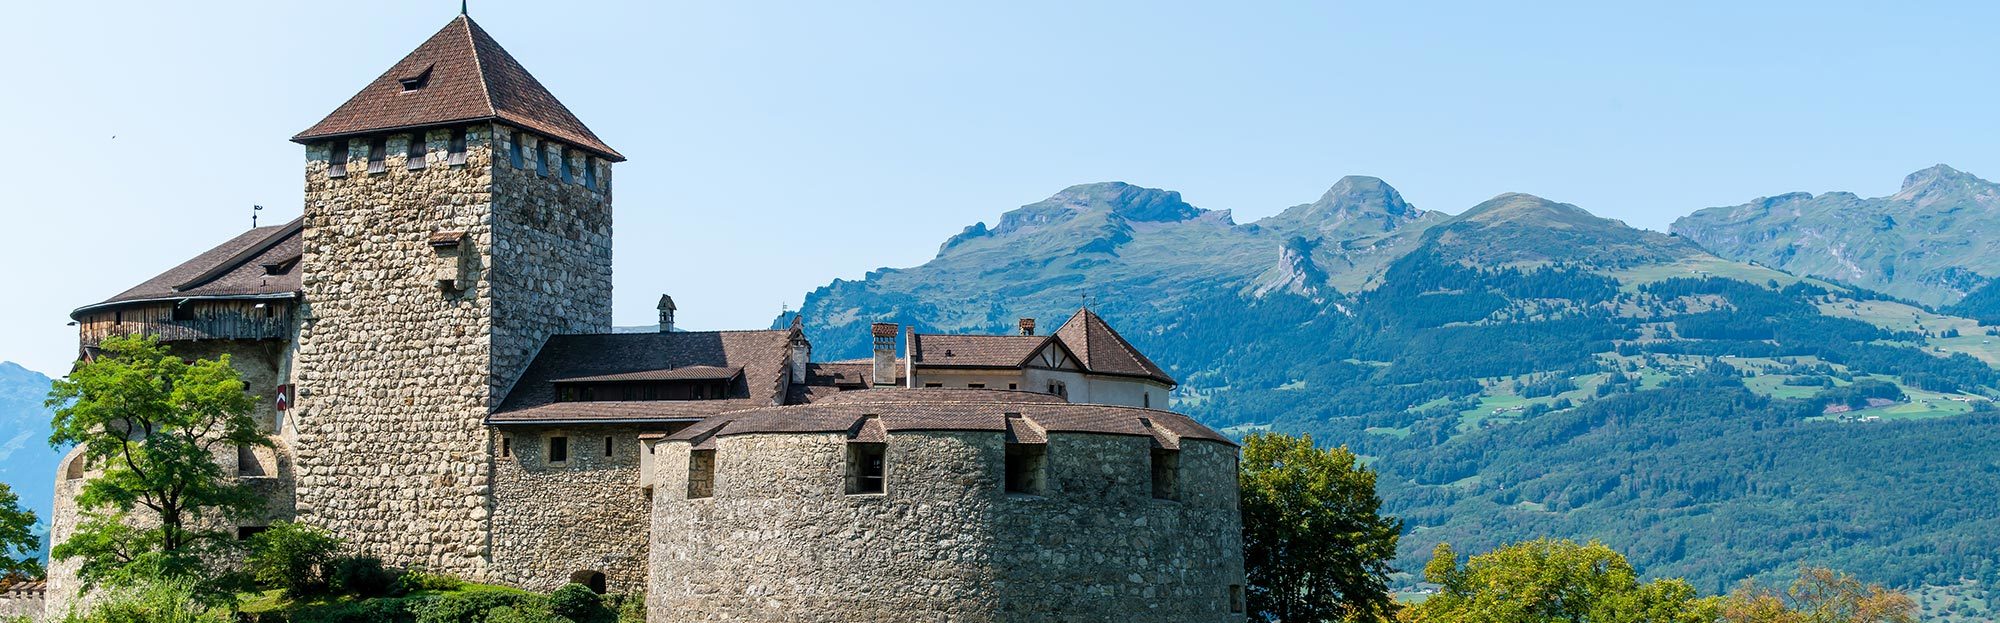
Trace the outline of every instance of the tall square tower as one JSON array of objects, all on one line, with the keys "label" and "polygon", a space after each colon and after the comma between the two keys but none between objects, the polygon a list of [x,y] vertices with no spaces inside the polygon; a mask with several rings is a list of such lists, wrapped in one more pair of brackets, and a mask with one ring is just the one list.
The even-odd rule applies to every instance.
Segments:
[{"label": "tall square tower", "polygon": [[484,576],[490,555],[492,437],[485,422],[546,339],[553,334],[609,332],[612,270],[612,164],[624,158],[599,139],[469,17],[461,15],[313,127],[292,138],[307,150],[300,320],[291,374],[299,398],[288,427],[297,455],[298,519],[331,530],[363,551],[399,565],[418,565],[475,578]]}]

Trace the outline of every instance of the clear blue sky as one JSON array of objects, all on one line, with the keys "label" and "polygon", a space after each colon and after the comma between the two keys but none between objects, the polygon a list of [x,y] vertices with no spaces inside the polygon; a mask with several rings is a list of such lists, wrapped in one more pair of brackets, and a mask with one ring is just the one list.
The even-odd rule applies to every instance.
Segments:
[{"label": "clear blue sky", "polygon": [[[1115,180],[1178,190],[1199,207],[1234,210],[1242,223],[1312,199],[1345,173],[1382,176],[1420,207],[1456,213],[1502,191],[1532,192],[1656,230],[1690,210],[1794,190],[1890,194],[1904,174],[1940,161],[1987,176],[2000,175],[1997,3],[1541,3],[798,2],[528,2],[474,0],[471,14],[629,161],[617,169],[617,322],[647,324],[660,291],[674,294],[685,326],[755,328],[826,280],[925,261],[947,235],[1075,183]],[[0,208],[6,303],[0,306],[0,357],[58,373],[75,351],[66,311],[111,295],[240,231],[253,204],[267,205],[266,222],[282,222],[300,212],[302,148],[285,140],[335,107],[455,15],[457,2],[38,2],[13,5],[0,28],[6,87],[0,97]]]}]

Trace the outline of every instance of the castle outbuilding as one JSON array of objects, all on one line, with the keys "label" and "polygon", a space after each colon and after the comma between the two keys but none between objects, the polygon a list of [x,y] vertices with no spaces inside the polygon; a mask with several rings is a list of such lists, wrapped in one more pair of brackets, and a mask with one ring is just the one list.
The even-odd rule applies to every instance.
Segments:
[{"label": "castle outbuilding", "polygon": [[[152,335],[188,358],[228,354],[252,393],[269,397],[253,416],[274,443],[216,457],[229,476],[254,485],[270,502],[264,515],[230,527],[244,539],[280,519],[320,526],[383,561],[544,592],[574,581],[602,592],[647,593],[652,621],[746,620],[1183,621],[1242,620],[1243,578],[1234,443],[1166,406],[1176,381],[1087,308],[1043,336],[1027,318],[1013,335],[942,335],[877,322],[872,359],[815,362],[806,326],[744,331],[683,331],[674,324],[675,301],[661,297],[657,330],[618,332],[611,327],[613,163],[624,161],[468,16],[460,15],[328,116],[291,139],[305,146],[305,205],[298,221],[247,231],[129,290],[74,311],[83,359],[111,335]],[[52,541],[68,538],[79,520],[74,497],[94,469],[73,452],[60,467]],[[48,610],[59,614],[79,593],[74,563],[51,568]]]}]

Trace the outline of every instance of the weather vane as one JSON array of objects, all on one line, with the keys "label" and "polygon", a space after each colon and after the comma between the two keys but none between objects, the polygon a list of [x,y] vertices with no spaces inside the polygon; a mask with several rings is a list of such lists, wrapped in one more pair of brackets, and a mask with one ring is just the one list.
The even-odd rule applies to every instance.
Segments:
[{"label": "weather vane", "polygon": [[252,228],[257,227],[259,214],[264,208],[262,205],[253,205]]}]

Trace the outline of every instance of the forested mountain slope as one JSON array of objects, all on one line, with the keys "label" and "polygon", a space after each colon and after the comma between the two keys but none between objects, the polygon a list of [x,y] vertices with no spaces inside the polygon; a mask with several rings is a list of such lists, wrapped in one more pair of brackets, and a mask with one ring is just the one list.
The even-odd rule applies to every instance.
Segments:
[{"label": "forested mountain slope", "polygon": [[1750,575],[1787,572],[1806,562],[1837,565],[1903,587],[1993,581],[2000,572],[2000,509],[1988,503],[2000,490],[2000,447],[1988,398],[2000,384],[1991,339],[1975,321],[1938,314],[1864,291],[1715,257],[1685,239],[1631,228],[1573,206],[1526,195],[1504,194],[1456,216],[1415,210],[1379,180],[1348,177],[1322,200],[1246,226],[1181,202],[1175,194],[1115,184],[1083,185],[1002,216],[1000,228],[972,227],[924,265],[831,284],[810,294],[803,308],[819,358],[864,356],[867,321],[886,320],[946,331],[1004,331],[1018,315],[1058,319],[1083,299],[1183,382],[1175,407],[1232,432],[1273,428],[1353,447],[1380,470],[1389,510],[1410,520],[1404,554],[1420,559],[1439,540],[1477,551],[1508,541],[1544,536],[1602,539],[1654,574],[1683,575],[1714,591]]},{"label": "forested mountain slope", "polygon": [[34,511],[46,526],[51,506],[56,468],[60,455],[48,446],[50,413],[42,406],[50,387],[50,378],[10,362],[0,362],[0,482],[7,483],[19,497],[22,507]]}]

